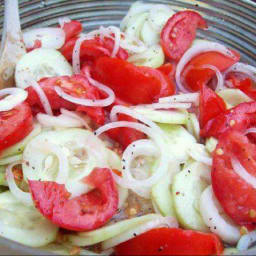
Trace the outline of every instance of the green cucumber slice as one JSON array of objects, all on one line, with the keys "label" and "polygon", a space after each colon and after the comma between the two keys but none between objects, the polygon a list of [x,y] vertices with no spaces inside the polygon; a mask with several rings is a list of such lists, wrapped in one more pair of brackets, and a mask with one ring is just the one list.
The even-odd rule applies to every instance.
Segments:
[{"label": "green cucumber slice", "polygon": [[192,146],[192,145],[196,143],[196,139],[182,126],[180,125],[162,124],[158,124],[160,127],[166,134],[168,146],[169,154],[173,156],[181,163],[185,163],[189,158],[188,151]]},{"label": "green cucumber slice", "polygon": [[22,153],[24,149],[31,139],[32,139],[40,133],[41,131],[42,130],[40,125],[39,124],[35,124],[33,129],[28,136],[26,136],[23,140],[12,146],[4,150],[1,154],[0,158],[4,158],[15,155]]},{"label": "green cucumber slice", "polygon": [[35,247],[43,246],[53,242],[56,238],[58,227],[54,225],[40,214],[34,207],[30,207],[26,206],[21,203],[8,191],[0,194],[0,234],[4,237],[15,241],[28,246]]},{"label": "green cucumber slice", "polygon": [[6,166],[0,166],[0,186],[8,186],[8,184],[5,177]]},{"label": "green cucumber slice", "polygon": [[204,177],[210,173],[210,168],[203,164],[198,162],[194,162],[177,174],[175,175],[172,187],[172,194],[174,202],[174,205],[178,220],[182,227],[195,230],[204,231],[208,231],[208,228],[205,224],[200,214],[198,205],[199,203],[200,197],[205,188],[209,185]]},{"label": "green cucumber slice", "polygon": [[163,110],[155,110],[140,106],[134,108],[135,111],[143,115],[149,119],[153,121],[158,123],[175,124],[186,124],[187,122],[188,115],[187,111],[177,110],[167,110],[169,111]]},{"label": "green cucumber slice", "polygon": [[128,230],[132,229],[142,224],[160,217],[159,216],[158,214],[149,214],[140,217],[136,217],[131,219],[124,220],[108,226],[103,227],[93,231],[85,232],[78,233],[78,235],[68,235],[68,239],[72,244],[80,246],[86,246],[95,244],[109,239]]}]

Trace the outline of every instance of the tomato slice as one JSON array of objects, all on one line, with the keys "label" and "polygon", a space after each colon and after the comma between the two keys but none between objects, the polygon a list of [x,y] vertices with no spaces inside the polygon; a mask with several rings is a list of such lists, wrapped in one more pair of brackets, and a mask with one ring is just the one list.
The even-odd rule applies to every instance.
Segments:
[{"label": "tomato slice", "polygon": [[0,152],[5,149],[17,143],[27,136],[32,130],[33,126],[33,119],[30,107],[27,103],[24,102],[22,103],[11,110],[7,111],[0,111]]},{"label": "tomato slice", "polygon": [[234,171],[231,162],[231,158],[236,158],[247,171],[251,175],[255,177],[256,175],[256,145],[250,142],[247,137],[240,132],[236,131],[227,132],[219,138],[219,142],[213,155],[212,182],[213,190],[217,198],[225,211],[237,224],[246,226],[250,229],[256,229],[256,216],[251,214],[252,211],[256,212],[256,191],[254,187],[249,184]]},{"label": "tomato slice", "polygon": [[[114,47],[114,43],[113,39],[109,38],[105,38],[101,41],[99,37],[96,37],[96,38],[88,40],[83,41],[81,45],[80,52],[80,57],[82,62],[87,61],[92,61],[99,57],[106,56],[111,56]],[[75,37],[66,42],[62,48],[60,50],[61,52],[69,62],[70,60],[71,62],[72,58],[73,50],[77,39],[79,38]],[[127,51],[120,47],[118,51],[116,56],[121,59],[127,59],[128,55]]]},{"label": "tomato slice", "polygon": [[196,34],[196,29],[198,28],[203,29],[207,28],[206,22],[199,13],[193,11],[187,10],[189,11],[181,11],[175,14],[171,17],[169,19],[163,28],[161,34],[161,38],[160,42],[163,49],[167,57],[174,60],[178,60],[190,46],[195,38]]},{"label": "tomato slice", "polygon": [[[90,107],[78,105],[72,103],[65,100],[59,96],[55,91],[54,87],[58,86],[62,88],[64,92],[74,97],[97,100],[100,96],[98,89],[93,86],[91,86],[85,76],[81,75],[74,75],[70,77],[66,76],[55,77],[49,78],[44,78],[39,81],[39,85],[41,86],[45,93],[53,110],[57,110],[57,111],[61,108],[65,108],[69,110],[75,110],[85,112],[93,120],[100,125],[104,124],[105,118],[104,111],[102,107]],[[34,111],[35,112],[39,111],[44,112],[43,106],[38,96],[33,87],[29,87],[26,89],[28,92],[28,96],[27,101]]]},{"label": "tomato slice", "polygon": [[208,137],[212,136],[218,138],[222,134],[226,132],[226,131],[235,130],[243,132],[244,131],[248,128],[256,125],[256,102],[249,102],[245,103],[242,103],[238,105],[233,108],[221,113],[215,117],[209,120],[200,132],[201,136],[204,137]]},{"label": "tomato slice", "polygon": [[64,24],[63,29],[65,33],[65,42],[69,41],[72,38],[77,36],[81,33],[83,29],[82,25],[79,21],[73,20],[74,21],[66,22]]},{"label": "tomato slice", "polygon": [[59,184],[55,182],[47,181],[41,181],[29,180],[29,185],[35,205],[44,216],[60,227],[70,230],[79,231],[83,231],[92,230],[102,226],[116,213],[118,206],[118,192],[110,170],[105,168],[95,168],[85,179],[85,183],[86,183],[95,188],[86,194],[70,199],[70,195],[63,184]]},{"label": "tomato slice", "polygon": [[235,51],[230,49],[234,56],[234,58],[229,57],[217,52],[209,52],[203,53],[193,58],[186,66],[182,72],[181,77],[184,85],[192,91],[199,91],[200,87],[200,84],[206,84],[214,77],[215,73],[212,69],[204,68],[204,65],[210,65],[218,68],[221,72],[226,70],[234,64],[239,61],[240,57],[239,53]]},{"label": "tomato slice", "polygon": [[221,242],[217,236],[213,234],[208,234],[190,230],[184,230],[176,228],[156,228],[158,229],[153,229],[115,247],[115,255],[158,255],[220,255],[223,250],[223,246]]},{"label": "tomato slice", "polygon": [[199,113],[200,121],[200,127],[204,127],[209,120],[215,117],[219,114],[224,112],[226,110],[226,106],[225,103],[221,97],[219,96],[212,90],[207,86],[203,84],[200,89],[200,96],[199,103],[200,115]]},{"label": "tomato slice", "polygon": [[151,103],[155,101],[160,97],[168,96],[174,94],[175,90],[174,84],[161,72],[156,69],[147,67],[139,67],[132,64],[124,60],[119,59],[115,58],[103,57],[96,60],[94,66],[92,70],[92,74],[95,79],[112,88],[118,98],[131,104],[136,104]]},{"label": "tomato slice", "polygon": [[173,63],[167,62],[169,63],[166,63],[156,69],[158,70],[165,74],[167,76],[174,79],[176,69],[176,65],[177,64]]}]

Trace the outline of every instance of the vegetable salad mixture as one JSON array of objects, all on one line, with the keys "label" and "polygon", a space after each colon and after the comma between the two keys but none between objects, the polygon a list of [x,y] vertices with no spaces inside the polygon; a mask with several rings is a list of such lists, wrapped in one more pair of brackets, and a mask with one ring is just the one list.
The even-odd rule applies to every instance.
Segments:
[{"label": "vegetable salad mixture", "polygon": [[219,43],[196,38],[196,30],[207,30],[207,21],[198,13],[191,10],[175,11],[168,5],[134,2],[118,28],[110,25],[84,34],[81,22],[64,17],[59,20],[59,26],[31,29],[22,33],[26,51],[16,64],[15,75],[16,87],[0,89],[0,186],[0,235],[30,247],[38,247],[58,254],[103,255],[220,255],[247,250],[256,240],[256,173],[256,68],[240,61],[240,53]]}]

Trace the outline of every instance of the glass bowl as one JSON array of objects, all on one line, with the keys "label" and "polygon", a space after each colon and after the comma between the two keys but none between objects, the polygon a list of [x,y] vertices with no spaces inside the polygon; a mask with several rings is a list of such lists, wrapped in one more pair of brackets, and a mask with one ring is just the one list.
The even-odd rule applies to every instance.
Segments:
[{"label": "glass bowl", "polygon": [[[170,4],[176,12],[185,8],[196,10],[207,20],[209,27],[208,31],[198,31],[198,37],[207,39],[220,42],[240,52],[242,56],[242,61],[256,66],[256,2],[251,0],[204,0],[200,1],[194,0],[144,0],[144,2],[161,3]],[[101,0],[96,1],[90,0],[19,0],[22,29],[36,27],[55,26],[58,22],[58,18],[65,16],[82,22],[86,32],[95,29],[100,25],[108,26],[109,25],[118,25],[133,1],[131,0],[111,0],[113,1]],[[0,255],[5,255],[9,254],[16,255],[45,255],[46,253],[40,250],[27,247],[0,237]],[[3,22],[4,1],[0,0],[0,34],[1,34]],[[242,255],[256,255],[256,251],[250,250]]]}]

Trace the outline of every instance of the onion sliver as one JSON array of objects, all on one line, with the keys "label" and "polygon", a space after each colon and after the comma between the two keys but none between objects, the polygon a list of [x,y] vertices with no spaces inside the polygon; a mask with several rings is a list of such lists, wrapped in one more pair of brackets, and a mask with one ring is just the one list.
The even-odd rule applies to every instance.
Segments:
[{"label": "onion sliver", "polygon": [[209,187],[205,189],[201,196],[200,201],[200,212],[203,219],[207,226],[209,226],[211,231],[212,232],[220,236],[221,239],[226,242],[232,244],[234,244],[239,240],[240,236],[240,231],[238,226],[236,226],[230,222],[227,221],[227,217],[224,218],[220,213],[218,208],[220,207],[217,201],[214,197],[214,196],[211,185]]},{"label": "onion sliver", "polygon": [[234,56],[232,52],[226,47],[218,43],[212,42],[201,42],[197,44],[188,49],[181,58],[176,68],[175,81],[176,79],[177,86],[180,91],[184,92],[188,92],[188,90],[182,85],[181,78],[181,73],[184,68],[186,65],[191,59],[199,54],[211,51],[214,52],[218,52],[222,54],[231,58],[235,57]]},{"label": "onion sliver", "polygon": [[76,41],[75,45],[73,49],[72,58],[72,63],[74,74],[79,74],[80,72],[80,50],[82,42],[88,38],[83,34],[81,34],[81,35]]},{"label": "onion sliver", "polygon": [[256,128],[255,127],[251,127],[253,128],[250,128],[245,131],[245,135],[249,134],[250,133],[256,133]]},{"label": "onion sliver", "polygon": [[23,33],[23,38],[26,48],[33,48],[34,45],[36,40],[39,40],[41,43],[43,48],[59,49],[64,45],[65,39],[65,32],[60,28],[53,28],[50,27],[46,28],[39,28],[31,29]]},{"label": "onion sliver", "polygon": [[45,111],[48,115],[53,115],[52,109],[48,99],[44,91],[37,82],[33,79],[29,79],[28,84],[29,82],[38,95],[41,102]]},{"label": "onion sliver", "polygon": [[251,245],[256,242],[256,231],[253,231],[249,233],[242,236],[240,240],[238,241],[237,248],[239,251],[243,251],[248,250]]},{"label": "onion sliver", "polygon": [[20,201],[25,204],[31,206],[33,205],[33,201],[30,193],[22,191],[17,185],[14,179],[14,176],[12,172],[12,168],[18,164],[21,164],[21,161],[17,161],[9,165],[6,170],[6,179],[10,190],[14,197],[15,197]]},{"label": "onion sliver", "polygon": [[38,113],[36,117],[38,121],[42,126],[49,127],[82,127],[83,125],[83,123],[79,120],[69,116],[62,114],[58,116],[53,116],[41,113]]},{"label": "onion sliver", "polygon": [[91,130],[91,129],[88,124],[85,120],[85,119],[81,117],[78,113],[72,111],[66,110],[68,109],[61,108],[60,110],[61,114],[71,117],[75,119],[76,119],[81,122],[83,126],[89,130]]},{"label": "onion sliver", "polygon": [[243,63],[239,62],[233,65],[224,73],[224,77],[226,77],[226,75],[230,72],[237,72],[242,73],[248,75],[255,83],[256,81],[256,67]]},{"label": "onion sliver", "polygon": [[213,165],[212,164],[212,158],[208,156],[207,152],[202,144],[193,144],[188,150],[188,154],[195,160],[199,162],[201,162],[209,166]]},{"label": "onion sliver", "polygon": [[225,89],[224,83],[224,79],[223,76],[218,68],[212,65],[206,64],[204,66],[203,64],[200,68],[206,69],[210,69],[214,71],[216,75],[217,79],[217,82],[216,91],[219,91]]},{"label": "onion sliver", "polygon": [[249,184],[255,189],[256,187],[256,178],[247,172],[247,171],[236,158],[232,158],[231,160],[232,166],[236,174]]},{"label": "onion sliver", "polygon": [[140,235],[150,230],[158,227],[162,227],[177,228],[178,224],[175,218],[171,217],[159,217],[159,219],[153,220],[143,224],[133,229],[127,231],[110,239],[103,242],[102,245],[103,250],[110,248],[112,248],[119,244],[131,239],[134,238],[134,234],[139,235]]},{"label": "onion sliver", "polygon": [[62,17],[58,19],[59,24],[62,29],[63,29],[63,28],[65,24],[66,23],[70,23],[71,21],[71,19],[67,17]]},{"label": "onion sliver", "polygon": [[197,105],[199,104],[199,93],[187,93],[183,94],[176,95],[160,98],[159,99],[159,103],[171,103],[169,102],[177,103],[186,102],[193,103]]},{"label": "onion sliver", "polygon": [[24,90],[20,88],[7,88],[0,90],[0,97],[6,96],[7,97],[0,100],[0,111],[8,111],[12,109],[21,103],[26,99],[28,95],[27,91]]},{"label": "onion sliver", "polygon": [[[159,164],[157,169],[155,173],[147,179],[143,180],[137,180],[132,185],[134,189],[135,184],[138,187],[149,187],[153,185],[159,181],[166,173],[168,169],[169,158],[168,154],[168,150],[166,149],[166,145],[163,137],[161,136],[162,132],[158,133],[158,130],[139,123],[124,121],[119,121],[117,122],[109,123],[103,126],[102,126],[96,130],[95,134],[98,135],[110,129],[121,127],[126,127],[135,129],[142,132],[146,134],[153,139],[153,140],[158,146],[160,154]],[[129,182],[128,180],[120,177],[119,181],[122,179],[126,184],[127,182],[127,186],[130,187]]]},{"label": "onion sliver", "polygon": [[[68,178],[69,172],[68,158],[64,152],[61,147],[56,144],[44,141],[45,142],[41,142],[40,145],[33,145],[36,147],[46,153],[52,153],[58,157],[59,164],[58,169],[59,170],[55,181],[58,183],[63,184],[65,184]],[[30,179],[29,175],[28,173],[27,179]],[[31,179],[33,179],[33,175],[32,177]]]}]

